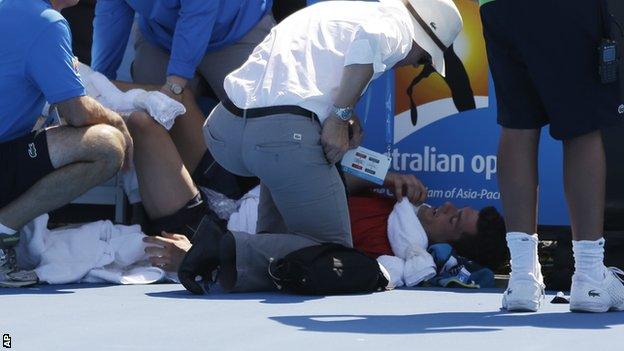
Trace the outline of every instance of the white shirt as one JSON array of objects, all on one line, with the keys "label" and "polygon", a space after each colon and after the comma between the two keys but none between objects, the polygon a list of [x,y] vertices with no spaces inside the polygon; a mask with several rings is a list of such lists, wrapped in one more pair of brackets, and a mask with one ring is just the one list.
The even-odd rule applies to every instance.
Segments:
[{"label": "white shirt", "polygon": [[235,105],[243,109],[282,105],[297,105],[315,112],[322,123],[329,114],[334,103],[335,95],[340,84],[344,67],[353,64],[373,64],[373,80],[407,56],[412,47],[413,25],[407,9],[398,1],[373,2],[327,1],[310,6],[292,15],[272,29],[271,33],[255,49],[245,64],[225,78],[224,87],[228,96]]}]

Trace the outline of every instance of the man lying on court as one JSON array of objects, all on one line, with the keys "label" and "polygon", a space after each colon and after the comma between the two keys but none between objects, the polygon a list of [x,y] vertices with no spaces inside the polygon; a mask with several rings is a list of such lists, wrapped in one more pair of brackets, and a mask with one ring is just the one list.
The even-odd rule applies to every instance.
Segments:
[{"label": "man lying on court", "polygon": [[[378,185],[347,175],[345,184],[350,194],[348,201],[353,243],[355,248],[378,260],[390,273],[392,280],[404,281],[402,285],[394,282],[395,286],[407,285],[412,286],[430,278],[437,273],[433,257],[413,260],[414,255],[429,256],[426,250],[436,244],[450,244],[459,256],[474,260],[478,265],[495,270],[508,260],[504,237],[505,227],[503,217],[492,207],[486,207],[478,211],[469,207],[457,208],[450,202],[438,207],[431,207],[427,205],[413,206],[410,202],[419,203],[420,199],[415,196],[425,187],[413,176],[390,172],[383,187],[393,192],[394,198],[383,196],[371,190]],[[150,260],[157,266],[170,271],[176,271],[186,253],[193,245],[184,235],[167,234],[165,238],[146,238],[145,240],[155,246],[147,249],[151,256]],[[249,214],[258,211],[257,201],[244,204],[229,219],[245,224],[230,223],[229,227],[233,231],[256,233],[257,229],[253,221],[256,217]],[[420,273],[402,278],[403,273],[410,264],[420,266]],[[403,228],[397,228],[396,221],[404,222]],[[241,216],[250,216],[250,220],[240,220]],[[231,260],[235,261],[235,256],[230,256]],[[400,276],[395,280],[395,274]]]},{"label": "man lying on court", "polygon": [[[0,247],[3,252],[3,260],[0,273],[9,273],[15,269],[14,248],[20,238],[16,231],[38,216],[68,203],[86,191],[112,177],[121,167],[123,163],[131,161],[133,143],[125,124],[121,117],[85,95],[85,89],[74,67],[69,26],[58,11],[77,2],[66,0],[49,0],[35,1],[8,0],[0,2],[0,168]],[[55,105],[60,116],[68,123],[64,126],[32,131],[43,109],[46,100]]]}]

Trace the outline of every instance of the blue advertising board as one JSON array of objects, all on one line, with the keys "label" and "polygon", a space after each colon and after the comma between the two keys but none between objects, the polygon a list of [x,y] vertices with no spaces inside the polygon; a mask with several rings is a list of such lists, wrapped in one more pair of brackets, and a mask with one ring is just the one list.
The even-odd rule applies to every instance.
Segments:
[{"label": "blue advertising board", "polygon": [[[404,67],[387,73],[372,83],[358,105],[357,113],[363,123],[366,136],[364,146],[379,152],[386,152],[388,131],[392,138],[392,168],[396,171],[411,173],[417,176],[429,189],[429,203],[436,206],[448,201],[460,206],[470,206],[477,208],[493,205],[501,209],[500,193],[498,189],[496,171],[497,159],[496,154],[500,128],[496,122],[496,103],[494,87],[489,73],[478,7],[473,1],[455,0],[464,20],[464,28],[446,57],[447,75],[444,79],[429,67]],[[540,149],[540,176],[539,225],[568,225],[569,221],[563,193],[561,145],[550,137],[546,128],[542,134]],[[387,115],[391,118],[391,131],[386,127]]]}]

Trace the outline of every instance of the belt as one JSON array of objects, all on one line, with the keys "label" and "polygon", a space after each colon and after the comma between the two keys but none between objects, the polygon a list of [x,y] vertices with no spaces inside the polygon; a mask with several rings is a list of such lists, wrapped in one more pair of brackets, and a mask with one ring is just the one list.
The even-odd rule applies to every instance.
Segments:
[{"label": "belt", "polygon": [[221,102],[224,107],[231,113],[239,117],[252,118],[256,118],[282,114],[291,114],[311,118],[320,123],[318,116],[313,112],[299,106],[293,105],[283,105],[264,107],[259,108],[241,109],[235,105],[232,101],[225,97]]}]

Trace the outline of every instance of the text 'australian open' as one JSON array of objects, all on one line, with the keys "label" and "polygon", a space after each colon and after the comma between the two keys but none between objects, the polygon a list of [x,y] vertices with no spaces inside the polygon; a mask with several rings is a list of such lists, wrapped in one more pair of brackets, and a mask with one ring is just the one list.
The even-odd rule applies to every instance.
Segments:
[{"label": "text 'australian open'", "polygon": [[[398,171],[427,172],[454,173],[464,173],[466,166],[466,159],[464,155],[458,154],[454,154],[440,153],[435,146],[424,146],[422,153],[401,153],[396,147],[392,152],[393,163],[392,168]],[[487,180],[490,180],[495,173],[496,175],[497,159],[495,155],[474,155],[470,160],[470,170],[477,174],[483,174]]]}]

